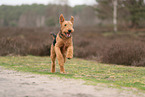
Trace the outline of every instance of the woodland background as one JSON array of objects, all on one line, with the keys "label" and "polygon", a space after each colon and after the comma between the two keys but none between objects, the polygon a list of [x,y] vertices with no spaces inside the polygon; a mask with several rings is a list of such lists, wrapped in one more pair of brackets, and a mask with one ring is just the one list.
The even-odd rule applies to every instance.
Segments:
[{"label": "woodland background", "polygon": [[67,3],[63,5],[48,4],[48,5],[37,4],[16,6],[4,5],[0,6],[0,56],[13,55],[27,55],[46,56],[50,56],[50,46],[53,40],[50,35],[50,32],[58,33],[59,29],[59,16],[62,12],[64,15],[66,20],[70,20],[70,16],[74,16],[75,20],[74,29],[75,27],[75,32],[73,33],[74,47],[74,57],[84,58],[85,59],[94,60],[105,63],[118,64],[136,66],[145,66],[145,4],[144,0],[118,0],[117,13],[117,23],[118,31],[116,32],[113,31],[113,0],[96,0],[97,4],[93,6],[80,5],[73,7],[68,6]]}]

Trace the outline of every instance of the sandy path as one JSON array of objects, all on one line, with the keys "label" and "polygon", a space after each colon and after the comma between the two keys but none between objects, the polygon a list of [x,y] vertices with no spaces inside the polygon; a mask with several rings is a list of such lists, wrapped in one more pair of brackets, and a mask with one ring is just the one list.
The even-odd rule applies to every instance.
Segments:
[{"label": "sandy path", "polygon": [[109,88],[106,86],[97,86],[83,85],[84,81],[82,80],[65,79],[61,79],[56,77],[51,77],[48,75],[37,75],[35,74],[18,72],[10,70],[7,70],[1,67],[0,68],[0,97],[141,97],[145,96],[145,94],[136,94],[131,91],[120,90],[118,89]]}]

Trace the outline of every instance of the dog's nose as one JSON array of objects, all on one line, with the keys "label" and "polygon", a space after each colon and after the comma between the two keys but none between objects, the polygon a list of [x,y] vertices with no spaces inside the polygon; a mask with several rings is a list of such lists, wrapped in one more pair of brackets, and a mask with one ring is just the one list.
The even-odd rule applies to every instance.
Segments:
[{"label": "dog's nose", "polygon": [[71,32],[73,30],[68,30],[68,32]]}]

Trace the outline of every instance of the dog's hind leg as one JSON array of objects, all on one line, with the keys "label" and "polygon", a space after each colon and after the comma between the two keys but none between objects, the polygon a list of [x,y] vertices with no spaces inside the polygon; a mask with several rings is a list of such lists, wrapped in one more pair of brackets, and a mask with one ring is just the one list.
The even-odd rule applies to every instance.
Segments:
[{"label": "dog's hind leg", "polygon": [[51,72],[54,73],[55,71],[55,64],[56,66],[55,62],[56,56],[55,50],[53,44],[51,46]]},{"label": "dog's hind leg", "polygon": [[58,60],[58,62],[60,66],[60,73],[65,73],[64,66],[64,58],[61,51],[59,47],[55,46],[56,55]]}]

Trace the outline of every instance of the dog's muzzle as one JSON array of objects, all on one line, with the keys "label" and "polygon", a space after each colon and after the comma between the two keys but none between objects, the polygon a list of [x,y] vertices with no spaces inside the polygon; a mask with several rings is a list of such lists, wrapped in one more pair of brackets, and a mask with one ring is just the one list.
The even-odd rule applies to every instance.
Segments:
[{"label": "dog's muzzle", "polygon": [[69,37],[67,38],[71,37],[71,32],[67,32],[66,34],[65,32],[66,37]]}]

